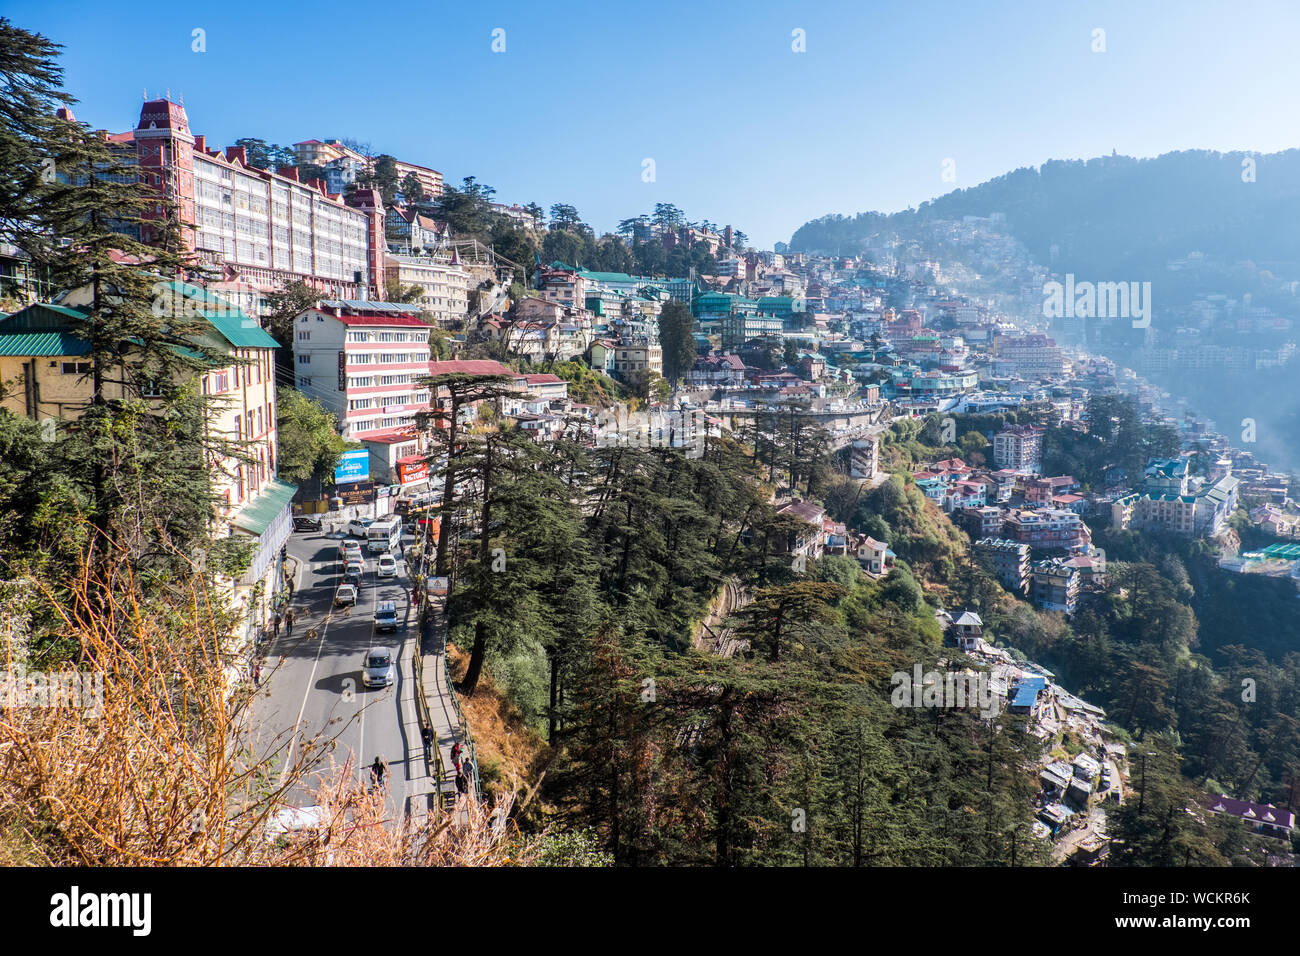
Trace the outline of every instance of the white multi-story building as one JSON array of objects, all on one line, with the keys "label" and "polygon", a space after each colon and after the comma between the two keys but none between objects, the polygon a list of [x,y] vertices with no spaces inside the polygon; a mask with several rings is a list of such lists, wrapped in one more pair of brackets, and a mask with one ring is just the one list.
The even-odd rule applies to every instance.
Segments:
[{"label": "white multi-story building", "polygon": [[408,307],[388,303],[326,300],[294,319],[294,362],[298,388],[332,412],[339,421],[341,435],[350,440],[364,440],[376,434],[414,427],[416,415],[430,408],[430,392],[420,382],[428,376],[430,364],[429,324],[409,313]]},{"label": "white multi-story building", "polygon": [[998,468],[1034,472],[1039,472],[1044,429],[1034,426],[1010,426],[999,432],[994,436],[993,459]]}]

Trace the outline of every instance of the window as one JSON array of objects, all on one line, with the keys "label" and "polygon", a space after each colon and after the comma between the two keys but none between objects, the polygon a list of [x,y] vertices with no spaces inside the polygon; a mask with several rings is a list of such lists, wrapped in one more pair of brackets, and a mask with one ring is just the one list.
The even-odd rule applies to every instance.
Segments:
[{"label": "window", "polygon": [[148,380],[143,385],[141,391],[142,397],[149,398],[162,398],[160,384],[155,380]]},{"label": "window", "polygon": [[61,362],[61,374],[89,374],[91,370],[91,363],[87,362]]},{"label": "window", "polygon": [[310,364],[311,360],[311,353],[300,353],[297,358],[298,364]]},{"label": "window", "polygon": [[310,338],[310,330],[303,330],[298,332],[298,339],[302,341],[309,340]]}]

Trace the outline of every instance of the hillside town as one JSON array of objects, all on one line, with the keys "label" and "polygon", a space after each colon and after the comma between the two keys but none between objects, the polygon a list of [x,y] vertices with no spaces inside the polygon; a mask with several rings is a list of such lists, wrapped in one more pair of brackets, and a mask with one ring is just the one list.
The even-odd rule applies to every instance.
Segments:
[{"label": "hillside town", "polygon": [[[678,449],[693,461],[722,439],[746,443],[767,479],[762,494],[789,531],[761,544],[799,574],[830,557],[856,563],[855,580],[900,580],[897,545],[876,527],[838,519],[801,468],[824,455],[863,493],[892,481],[923,496],[926,518],[951,531],[1015,603],[1070,621],[1089,597],[1117,593],[1097,532],[1202,542],[1216,553],[1220,574],[1287,577],[1300,587],[1300,486],[1286,473],[1138,374],[1175,363],[1244,362],[1263,368],[1290,360],[1294,342],[1219,354],[1193,334],[1227,315],[1244,315],[1250,330],[1290,334],[1284,319],[1213,296],[1197,306],[1171,348],[1146,348],[1135,372],[1089,349],[1085,339],[1043,315],[1041,288],[1052,277],[1001,231],[1002,214],[940,223],[925,241],[883,238],[848,256],[751,248],[734,226],[692,221],[663,208],[600,240],[630,262],[634,254],[703,265],[643,275],[541,256],[547,237],[581,233],[563,208],[481,201],[494,233],[474,232],[438,215],[440,196],[489,198],[448,184],[427,155],[397,159],[337,138],[310,139],[273,151],[248,141],[220,147],[194,128],[183,102],[168,95],[144,100],[134,129],[101,133],[106,148],[159,203],[121,234],[160,251],[179,233],[188,268],[155,286],[156,314],[196,322],[185,347],[218,353],[223,364],[186,373],[176,382],[214,400],[203,427],[239,449],[204,460],[216,496],[212,533],[247,547],[247,563],[222,581],[239,631],[224,650],[230,684],[260,684],[261,661],[294,611],[318,634],[356,604],[370,572],[352,538],[367,542],[392,631],[407,599],[426,639],[414,703],[429,765],[406,792],[467,813],[455,796],[483,792],[472,730],[452,690],[446,647],[448,593],[458,586],[462,551],[488,558],[491,524],[461,505],[471,481],[457,475],[458,434],[485,424],[546,447]],[[1020,716],[1042,745],[1033,833],[1057,862],[1096,865],[1109,855],[1108,811],[1130,799],[1135,771],[1128,735],[984,621],[988,606],[945,607],[930,593],[947,671],[988,681],[999,713]],[[22,249],[0,244],[0,407],[31,422],[73,425],[98,396],[85,329],[101,293],[90,285],[51,293]],[[292,398],[319,413],[340,448],[326,473],[286,477],[284,404]],[[1269,836],[1288,837],[1295,824],[1291,810],[1223,795],[1201,808]],[[1092,437],[1122,433],[1128,419],[1095,417],[1114,407],[1164,438],[1122,460],[1091,462],[1078,450]],[[155,401],[164,386],[123,375],[110,398]],[[968,262],[997,262],[1012,292],[990,290]],[[300,609],[321,568],[322,611]],[[115,253],[115,264],[148,271],[148,258]],[[726,612],[740,615],[752,598],[737,592]],[[735,540],[752,546],[756,533],[743,527]],[[491,482],[491,457],[474,482]]]}]

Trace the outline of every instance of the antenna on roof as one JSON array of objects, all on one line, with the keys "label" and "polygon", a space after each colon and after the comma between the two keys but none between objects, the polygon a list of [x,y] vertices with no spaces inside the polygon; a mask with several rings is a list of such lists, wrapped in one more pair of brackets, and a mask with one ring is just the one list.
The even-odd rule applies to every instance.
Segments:
[{"label": "antenna on roof", "polygon": [[147,91],[147,87],[142,88],[142,96],[143,100],[147,101],[148,99]]}]

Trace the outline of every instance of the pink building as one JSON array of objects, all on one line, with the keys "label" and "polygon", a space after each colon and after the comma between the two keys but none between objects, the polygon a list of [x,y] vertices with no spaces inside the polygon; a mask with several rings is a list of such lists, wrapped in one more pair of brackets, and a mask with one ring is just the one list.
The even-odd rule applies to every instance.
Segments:
[{"label": "pink building", "polygon": [[[327,193],[323,181],[299,182],[296,168],[288,167],[276,172],[250,166],[243,147],[209,148],[204,136],[193,134],[184,107],[167,99],[144,102],[136,129],[108,137],[134,159],[141,181],[171,199],[183,242],[204,264],[221,270],[226,281],[241,279],[270,292],[298,279],[326,294],[348,299],[384,294],[383,209],[375,190],[360,190],[346,203],[341,196]],[[141,239],[155,242],[159,231],[149,223],[165,215],[161,204],[145,213]]]}]

